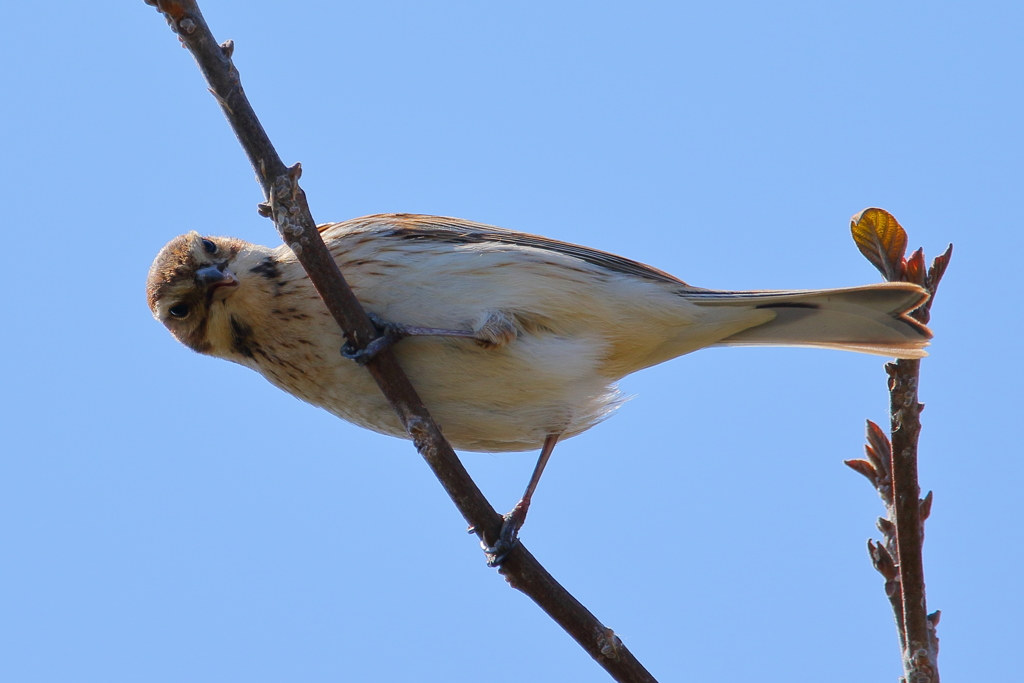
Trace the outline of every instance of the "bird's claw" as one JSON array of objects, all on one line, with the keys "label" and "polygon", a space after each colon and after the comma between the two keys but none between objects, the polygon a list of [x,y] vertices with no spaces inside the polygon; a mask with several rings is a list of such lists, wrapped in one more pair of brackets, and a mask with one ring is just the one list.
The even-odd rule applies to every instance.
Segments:
[{"label": "bird's claw", "polygon": [[481,540],[480,545],[485,554],[488,567],[494,568],[500,566],[519,542],[518,532],[525,520],[521,520],[515,510],[503,516],[503,523],[498,539],[493,546],[488,546],[485,541]]},{"label": "bird's claw", "polygon": [[362,349],[356,349],[350,341],[346,341],[341,350],[341,355],[346,358],[364,366],[381,352],[389,348],[408,335],[403,325],[386,321],[371,312],[367,314],[379,334],[372,340]]}]

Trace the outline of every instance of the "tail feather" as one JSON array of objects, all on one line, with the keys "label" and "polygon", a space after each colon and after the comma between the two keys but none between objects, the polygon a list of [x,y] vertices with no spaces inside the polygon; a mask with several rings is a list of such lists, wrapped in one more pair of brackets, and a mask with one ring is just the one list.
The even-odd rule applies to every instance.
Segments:
[{"label": "tail feather", "polygon": [[925,290],[911,283],[881,283],[859,287],[827,290],[743,292],[709,292],[686,297],[698,305],[739,306],[773,310],[775,319],[724,338],[716,345],[781,346],[798,346],[831,348],[899,358],[920,358],[927,355],[924,349],[933,334],[927,327],[907,315],[926,301],[929,296]]}]

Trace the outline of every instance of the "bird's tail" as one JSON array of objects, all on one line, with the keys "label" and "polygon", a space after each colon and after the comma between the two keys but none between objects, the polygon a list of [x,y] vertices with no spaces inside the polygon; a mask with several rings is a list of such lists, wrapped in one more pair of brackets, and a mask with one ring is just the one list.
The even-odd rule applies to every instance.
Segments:
[{"label": "bird's tail", "polygon": [[741,331],[719,341],[716,345],[739,346],[800,346],[838,349],[898,358],[920,358],[927,355],[924,349],[932,335],[927,327],[905,314],[921,306],[929,297],[925,290],[911,283],[880,283],[860,287],[824,290],[731,292],[707,291],[693,295],[687,292],[687,299],[698,305],[750,307],[774,311],[775,317],[768,322]]}]

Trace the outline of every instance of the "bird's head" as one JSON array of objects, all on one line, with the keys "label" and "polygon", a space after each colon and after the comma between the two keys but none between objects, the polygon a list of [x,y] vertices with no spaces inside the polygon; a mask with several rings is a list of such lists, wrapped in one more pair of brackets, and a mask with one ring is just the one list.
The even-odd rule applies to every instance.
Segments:
[{"label": "bird's head", "polygon": [[233,260],[249,245],[240,239],[221,237],[204,237],[193,231],[187,234],[176,237],[161,249],[150,268],[147,283],[147,299],[154,317],[165,325],[180,342],[201,353],[209,353],[211,349],[207,327],[217,305],[223,303],[238,289],[240,282],[232,268]]}]

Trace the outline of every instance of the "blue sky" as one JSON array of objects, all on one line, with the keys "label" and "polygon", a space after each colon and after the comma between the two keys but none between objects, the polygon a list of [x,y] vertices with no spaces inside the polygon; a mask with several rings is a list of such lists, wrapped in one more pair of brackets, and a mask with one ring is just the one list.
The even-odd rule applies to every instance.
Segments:
[{"label": "blue sky", "polygon": [[[1003,677],[1019,635],[1022,572],[1019,317],[1009,295],[1018,286],[1022,168],[1021,9],[1019,3],[656,3],[290,3],[207,1],[202,7],[219,40],[232,38],[246,90],[285,162],[301,161],[314,218],[323,222],[390,210],[451,215],[598,247],[654,265],[699,286],[730,289],[847,287],[879,279],[849,239],[848,217],[870,205],[891,210],[931,258],[953,241],[956,251],[933,311],[934,344],[923,368],[922,487],[936,494],[925,550],[930,609],[942,609],[940,668],[950,681]],[[490,570],[456,510],[409,443],[359,430],[280,392],[250,370],[188,352],[149,316],[142,291],[148,265],[167,239],[191,229],[276,245],[273,227],[254,210],[261,197],[250,168],[192,62],[153,9],[138,0],[108,6],[15,3],[5,14],[10,29],[0,47],[0,126],[7,241],[0,491],[0,679],[12,681],[603,681],[607,675],[532,603]],[[867,483],[841,463],[862,453],[864,419],[887,422],[885,378],[880,358],[801,349],[714,349],[645,371],[621,383],[634,398],[611,421],[558,446],[522,537],[533,553],[663,681],[738,678],[797,681],[895,680],[901,671],[889,605],[864,548],[883,507]],[[534,454],[464,455],[464,461],[497,509],[510,508],[529,476]]]}]

